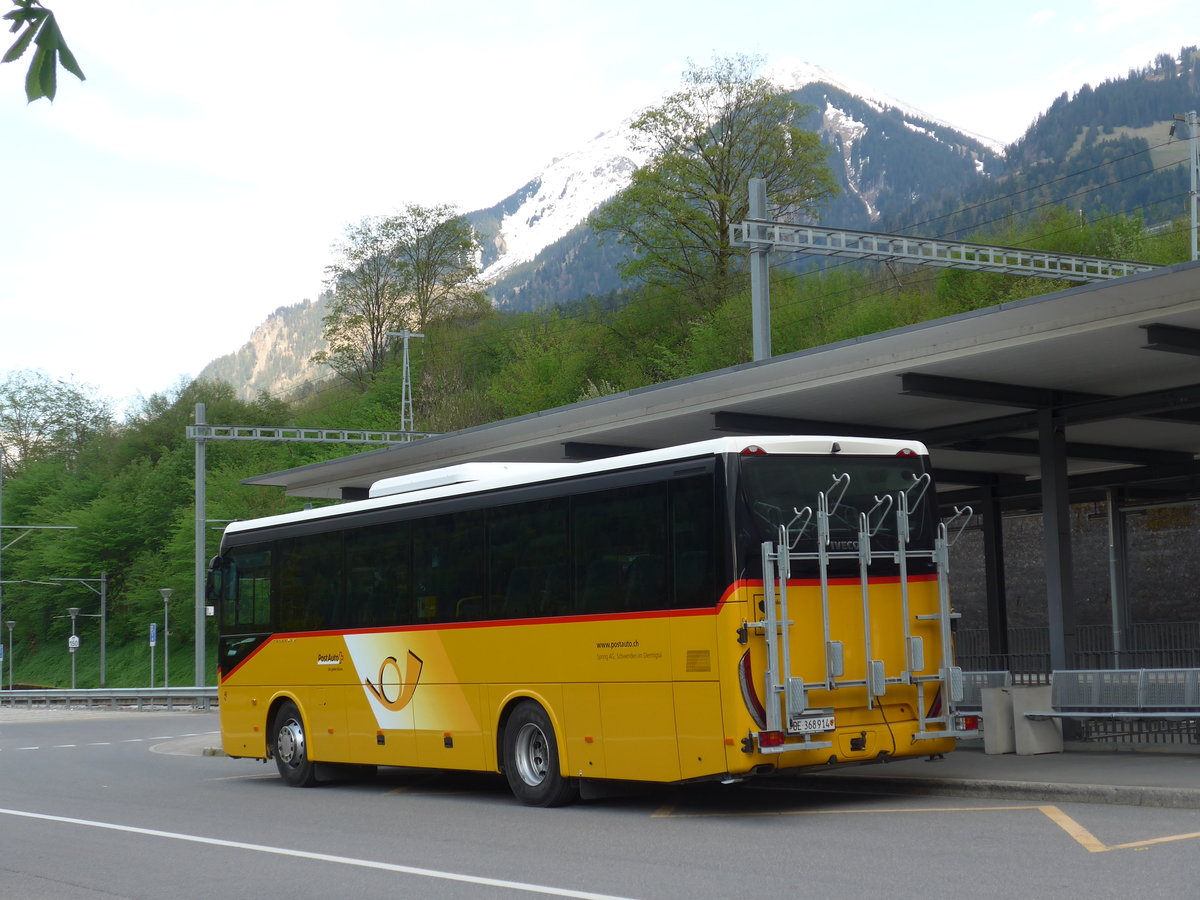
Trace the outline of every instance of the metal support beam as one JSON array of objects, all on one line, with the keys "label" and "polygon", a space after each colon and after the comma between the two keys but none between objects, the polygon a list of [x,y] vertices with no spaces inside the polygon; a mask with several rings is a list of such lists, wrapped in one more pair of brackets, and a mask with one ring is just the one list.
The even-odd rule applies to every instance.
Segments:
[{"label": "metal support beam", "polygon": [[942,399],[960,400],[967,402],[1036,409],[1052,405],[1073,405],[1099,399],[1106,399],[1104,395],[1078,392],[1072,392],[1008,383],[934,375],[918,372],[908,372],[901,375],[901,393],[906,395]]},{"label": "metal support beam", "polygon": [[1110,598],[1112,628],[1113,668],[1124,668],[1124,654],[1128,650],[1131,622],[1129,613],[1127,591],[1127,565],[1126,514],[1123,508],[1123,491],[1118,488],[1108,488],[1107,492],[1107,509],[1109,548]]},{"label": "metal support beam", "polygon": [[[352,429],[329,429],[313,428],[209,425],[206,421],[205,404],[197,403],[195,409],[195,424],[186,427],[186,438],[195,441],[194,574],[195,614],[195,686],[203,686],[206,677],[205,652],[206,606],[205,588],[207,572],[206,537],[207,518],[206,509],[206,442],[211,441],[249,441],[394,445],[406,443],[416,438],[437,436],[433,433],[406,431],[379,431]],[[409,335],[416,338],[424,335]]]},{"label": "metal support beam", "polygon": [[896,429],[851,423],[835,422],[723,411],[718,411],[713,414],[713,426],[715,431],[755,435],[780,434],[784,435],[799,434],[834,435],[884,438],[906,436]]},{"label": "metal support beam", "polygon": [[1005,583],[1003,525],[1000,505],[994,487],[981,492],[980,514],[982,519],[985,587],[989,643],[989,654],[1006,656],[1009,652],[1007,600]]},{"label": "metal support beam", "polygon": [[[195,484],[194,493],[194,619],[195,636],[194,659],[194,686],[204,686],[206,679],[206,585],[207,565],[206,542],[206,439],[198,436],[195,440],[194,457]],[[195,407],[195,425],[202,428],[206,423],[206,408],[204,403],[197,403]],[[164,633],[164,642],[169,642],[169,633]]]},{"label": "metal support beam", "polygon": [[[1067,458],[1124,463],[1132,465],[1171,465],[1188,463],[1194,459],[1194,454],[1183,451],[1153,450],[1114,445],[1077,442],[1067,442],[1066,447]],[[1040,452],[1039,442],[1033,439],[1002,437],[994,437],[959,441],[942,445],[959,451],[1021,456],[1038,456]]]},{"label": "metal support beam", "polygon": [[799,226],[753,219],[730,225],[730,240],[733,245],[753,248],[760,246],[809,254],[866,259],[1056,279],[1084,283],[1128,276],[1161,268],[1149,264],[1007,247],[812,226]]},{"label": "metal support beam", "polygon": [[588,442],[567,441],[562,444],[565,459],[582,461],[603,459],[643,451],[650,448],[603,444]]},{"label": "metal support beam", "polygon": [[1147,343],[1143,348],[1193,355],[1200,355],[1200,330],[1189,328],[1158,323],[1143,326],[1147,334]]},{"label": "metal support beam", "polygon": [[186,427],[186,435],[189,439],[323,443],[368,444],[389,446],[409,442],[412,438],[437,437],[437,433],[406,431],[379,431],[360,429],[335,429],[287,427],[236,426],[198,424]]},{"label": "metal support beam", "polygon": [[[755,242],[750,245],[749,262],[751,285],[753,355],[755,362],[771,358],[771,336],[769,282],[769,254],[772,248],[770,244],[762,241],[766,230],[760,226],[750,226],[754,232]],[[765,220],[767,216],[767,196],[765,179],[752,178],[748,180],[749,212],[751,219]]]},{"label": "metal support beam", "polygon": [[1053,409],[1039,410],[1039,439],[1041,443],[1041,493],[1043,516],[1048,620],[1052,670],[1074,668],[1075,636],[1075,620],[1069,498],[1064,424]]}]

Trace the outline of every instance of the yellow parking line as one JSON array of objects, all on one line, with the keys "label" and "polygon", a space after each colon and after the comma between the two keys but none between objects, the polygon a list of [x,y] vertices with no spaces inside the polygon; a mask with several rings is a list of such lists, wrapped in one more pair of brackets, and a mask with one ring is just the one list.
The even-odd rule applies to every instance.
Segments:
[{"label": "yellow parking line", "polygon": [[689,819],[694,818],[810,816],[837,816],[924,813],[983,812],[1037,810],[1060,828],[1083,848],[1092,853],[1099,853],[1117,850],[1137,850],[1160,844],[1200,838],[1200,831],[1111,845],[1106,845],[1086,828],[1056,806],[1038,805],[903,808],[887,809],[853,809],[789,810],[742,812],[679,812],[674,804],[665,804],[652,813],[653,818]]},{"label": "yellow parking line", "polygon": [[661,807],[652,814],[652,818],[700,818],[741,817],[867,815],[936,812],[965,812],[1007,810],[1034,810],[1042,808],[1034,805],[1000,806],[912,808],[896,809],[862,809],[844,810],[834,809],[812,810],[789,810],[742,812],[702,812],[698,813],[676,812],[674,804],[668,804]]}]

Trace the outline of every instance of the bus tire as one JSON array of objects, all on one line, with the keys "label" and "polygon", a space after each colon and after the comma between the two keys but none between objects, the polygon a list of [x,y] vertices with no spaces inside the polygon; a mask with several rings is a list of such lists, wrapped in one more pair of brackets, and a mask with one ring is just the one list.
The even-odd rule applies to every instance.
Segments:
[{"label": "bus tire", "polygon": [[518,800],[527,805],[542,807],[555,807],[568,804],[578,799],[578,785],[575,779],[564,778],[560,773],[559,756],[554,729],[545,710],[536,701],[524,700],[515,707],[505,724],[503,750],[504,771],[511,790]]},{"label": "bus tire", "polygon": [[307,737],[303,720],[295,703],[289,700],[281,704],[275,714],[271,728],[272,743],[271,748],[280,776],[289,785],[299,787],[309,787],[316,784],[316,767],[308,755]]}]

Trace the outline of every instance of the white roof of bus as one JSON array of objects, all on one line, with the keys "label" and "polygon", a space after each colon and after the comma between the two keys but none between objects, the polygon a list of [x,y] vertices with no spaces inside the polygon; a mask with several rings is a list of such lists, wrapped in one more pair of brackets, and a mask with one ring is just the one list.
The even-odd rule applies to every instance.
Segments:
[{"label": "white roof of bus", "polygon": [[469,463],[381,480],[373,485],[369,499],[232,523],[225,530],[229,533],[343,515],[349,512],[386,508],[505,487],[549,481],[562,477],[620,470],[665,462],[729,453],[739,453],[749,447],[760,447],[768,453],[827,455],[837,452],[859,455],[895,455],[905,448],[926,457],[927,448],[918,441],[829,436],[775,436],[728,437],[594,460],[569,463]]}]

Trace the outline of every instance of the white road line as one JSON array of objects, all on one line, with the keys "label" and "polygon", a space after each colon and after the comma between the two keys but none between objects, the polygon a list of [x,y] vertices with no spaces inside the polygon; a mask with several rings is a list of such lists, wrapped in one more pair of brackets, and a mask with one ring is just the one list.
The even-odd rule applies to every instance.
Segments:
[{"label": "white road line", "polygon": [[484,886],[583,900],[632,900],[632,898],[477,876],[321,853],[311,852],[137,827],[9,809],[0,808],[1,815],[76,825],[202,844],[340,864]]}]

